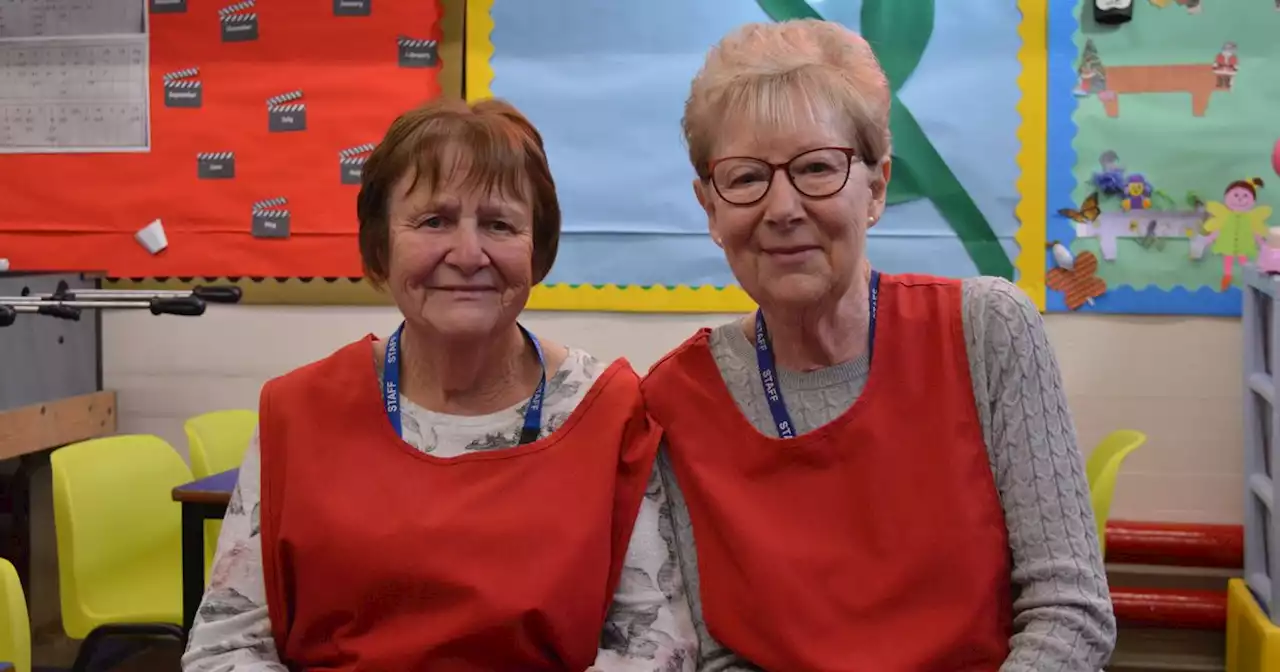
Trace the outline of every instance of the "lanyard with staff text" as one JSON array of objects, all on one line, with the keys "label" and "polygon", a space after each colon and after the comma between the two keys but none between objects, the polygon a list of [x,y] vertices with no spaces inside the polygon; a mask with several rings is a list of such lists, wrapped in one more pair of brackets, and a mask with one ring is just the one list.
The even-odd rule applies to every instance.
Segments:
[{"label": "lanyard with staff text", "polygon": [[[795,428],[784,402],[778,381],[772,349],[762,311],[757,309],[755,324],[755,341],[759,372],[765,396],[780,439],[795,438]],[[873,353],[878,305],[879,271],[872,270],[869,283],[869,312],[867,356],[869,361]]]},{"label": "lanyard with staff text", "polygon": [[[404,323],[402,323],[387,341],[384,358],[384,401],[387,418],[398,435],[403,436],[400,412],[400,346]],[[545,362],[541,345],[536,337],[521,325],[517,325],[524,336],[532,345],[543,373],[526,407],[523,425],[519,440],[519,444],[526,444],[537,440],[541,427],[541,412],[546,385]]]}]

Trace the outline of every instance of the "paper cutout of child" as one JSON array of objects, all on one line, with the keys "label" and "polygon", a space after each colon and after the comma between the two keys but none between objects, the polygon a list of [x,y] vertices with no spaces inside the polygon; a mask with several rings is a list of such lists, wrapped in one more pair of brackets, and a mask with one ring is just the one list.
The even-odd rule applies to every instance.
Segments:
[{"label": "paper cutout of child", "polygon": [[1074,93],[1078,96],[1086,96],[1090,94],[1098,94],[1106,91],[1106,78],[1105,67],[1092,40],[1087,40],[1082,52],[1078,68],[1079,82]]},{"label": "paper cutout of child", "polygon": [[1233,182],[1225,188],[1223,202],[1206,202],[1206,209],[1210,216],[1203,227],[1213,242],[1211,250],[1223,256],[1223,276],[1220,289],[1224,292],[1231,285],[1234,265],[1237,261],[1242,264],[1257,256],[1259,245],[1268,233],[1267,221],[1273,211],[1271,207],[1257,205],[1257,189],[1264,187],[1263,179],[1255,178]]},{"label": "paper cutout of child", "polygon": [[1235,78],[1238,72],[1238,56],[1236,43],[1228,41],[1224,44],[1221,50],[1214,60],[1213,71],[1216,76],[1216,85],[1218,89],[1231,90]]},{"label": "paper cutout of child", "polygon": [[1146,210],[1151,208],[1152,204],[1153,187],[1141,173],[1135,173],[1128,176],[1124,199],[1121,204],[1123,211],[1128,212],[1135,210]]}]

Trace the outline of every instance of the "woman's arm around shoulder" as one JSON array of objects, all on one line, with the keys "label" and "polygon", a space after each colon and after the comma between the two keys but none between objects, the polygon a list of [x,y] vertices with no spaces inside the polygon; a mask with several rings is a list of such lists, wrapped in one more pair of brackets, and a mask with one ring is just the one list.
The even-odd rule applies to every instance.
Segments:
[{"label": "woman's arm around shoulder", "polygon": [[698,642],[676,552],[670,502],[655,460],[626,553],[621,578],[608,613],[597,659],[592,669],[601,672],[694,672],[697,662]]},{"label": "woman's arm around shoulder", "polygon": [[966,341],[975,395],[994,476],[1008,527],[1014,593],[1012,650],[1001,672],[1095,672],[1108,661],[1115,644],[1116,626],[1095,528],[1089,489],[1057,361],[1037,308],[1021,290],[1002,278],[966,279],[963,292]]},{"label": "woman's arm around shoulder", "polygon": [[260,485],[260,445],[256,433],[248,448],[239,473],[239,479],[224,519],[210,581],[197,615],[182,662],[183,672],[286,672],[287,668],[279,660],[266,604],[259,519]]}]

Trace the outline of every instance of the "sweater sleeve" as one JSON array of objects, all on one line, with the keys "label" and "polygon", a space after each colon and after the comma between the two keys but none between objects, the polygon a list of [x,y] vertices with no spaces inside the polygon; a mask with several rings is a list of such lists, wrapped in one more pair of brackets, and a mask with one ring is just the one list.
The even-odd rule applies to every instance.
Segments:
[{"label": "sweater sleeve", "polygon": [[966,279],[963,292],[966,340],[976,402],[1007,525],[1012,564],[1014,626],[1010,654],[1001,672],[1096,672],[1109,660],[1116,639],[1116,626],[1097,538],[1088,485],[1056,359],[1037,308],[1016,286],[998,277]]},{"label": "sweater sleeve", "polygon": [[196,617],[182,661],[183,672],[288,672],[279,659],[266,604],[259,519],[260,483],[260,445],[256,433],[247,450],[239,474],[239,480],[227,509],[219,539],[210,581]]}]

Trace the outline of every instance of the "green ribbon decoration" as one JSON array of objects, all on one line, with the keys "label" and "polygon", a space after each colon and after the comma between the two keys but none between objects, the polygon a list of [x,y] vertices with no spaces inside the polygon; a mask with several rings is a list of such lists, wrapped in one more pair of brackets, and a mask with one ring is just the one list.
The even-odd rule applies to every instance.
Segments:
[{"label": "green ribbon decoration", "polygon": [[[894,140],[893,154],[894,168],[886,199],[889,206],[925,198],[930,200],[960,240],[980,274],[1014,279],[1014,266],[985,217],[897,94],[920,63],[932,34],[934,23],[934,0],[862,0],[861,31],[873,48],[888,79],[891,91],[890,129]],[[825,20],[806,0],[756,0],[761,9],[775,21],[807,18]]]}]

